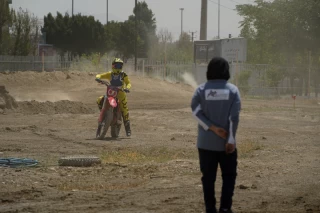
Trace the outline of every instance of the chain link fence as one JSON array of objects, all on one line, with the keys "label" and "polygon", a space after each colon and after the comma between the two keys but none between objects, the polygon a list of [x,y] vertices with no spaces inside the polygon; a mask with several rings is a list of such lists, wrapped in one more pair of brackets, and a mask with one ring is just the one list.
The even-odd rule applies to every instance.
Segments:
[{"label": "chain link fence", "polygon": [[100,71],[106,71],[109,67],[109,60],[100,60],[102,61],[94,60],[89,60],[85,58],[81,57],[76,57],[72,59],[72,60],[66,57],[54,56],[43,56],[45,57],[39,56],[0,56],[0,71],[49,71],[47,72],[54,71],[87,71],[91,72]]},{"label": "chain link fence", "polygon": [[270,97],[291,96],[299,96],[318,97],[320,92],[320,67],[300,66],[302,67],[290,66],[283,66],[259,64],[231,64],[231,81],[238,86],[244,96]]},{"label": "chain link fence", "polygon": [[192,75],[194,71],[194,64],[189,62],[175,62],[171,61],[167,62],[159,61],[139,60],[137,68],[137,73],[141,76],[159,79],[159,80],[163,80],[171,82],[185,82],[184,75],[184,73],[188,73]]},{"label": "chain link fence", "polygon": [[[230,63],[231,82],[237,85],[241,92],[242,96],[268,98],[272,97],[297,96],[318,97],[320,92],[320,67],[303,66],[299,67],[293,66],[281,66],[260,64]],[[0,71],[75,71],[98,72],[104,72],[111,69],[111,64],[108,58],[90,60],[89,58],[77,57],[71,60],[64,57],[52,56],[0,56]],[[125,62],[125,71],[136,75],[164,80],[171,82],[182,82],[187,83],[184,74],[188,73],[191,78],[195,78],[197,70],[196,65],[190,62],[174,62],[154,61],[139,59],[137,65],[137,70],[135,71],[134,60],[129,60]],[[206,64],[202,66],[206,69]]]}]

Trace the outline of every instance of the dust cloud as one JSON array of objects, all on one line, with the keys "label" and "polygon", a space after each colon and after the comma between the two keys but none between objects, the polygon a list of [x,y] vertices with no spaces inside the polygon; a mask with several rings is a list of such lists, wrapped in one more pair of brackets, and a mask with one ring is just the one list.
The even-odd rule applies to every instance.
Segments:
[{"label": "dust cloud", "polygon": [[44,102],[48,101],[53,102],[61,101],[65,100],[72,101],[72,98],[67,94],[63,92],[59,91],[47,92],[47,91],[45,92],[30,92],[23,94],[15,94],[14,96],[17,102],[18,101],[33,101]]},{"label": "dust cloud", "polygon": [[184,73],[182,76],[185,83],[191,86],[195,89],[199,86],[198,85],[195,79],[192,74],[188,73]]}]

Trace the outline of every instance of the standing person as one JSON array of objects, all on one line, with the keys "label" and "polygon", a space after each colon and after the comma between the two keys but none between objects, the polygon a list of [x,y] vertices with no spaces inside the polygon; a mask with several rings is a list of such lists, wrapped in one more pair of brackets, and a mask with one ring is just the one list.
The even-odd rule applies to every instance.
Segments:
[{"label": "standing person", "polygon": [[198,128],[198,133],[197,146],[199,155],[200,167],[202,174],[202,183],[206,213],[217,213],[215,194],[215,183],[218,165],[219,163],[222,173],[222,178],[223,182],[220,203],[219,213],[232,213],[232,199],[234,192],[235,184],[237,173],[237,163],[236,134],[239,121],[239,116],[241,107],[240,94],[238,88],[234,85],[227,82],[230,78],[229,65],[227,61],[220,57],[215,57],[209,63],[207,69],[207,82],[199,86],[196,90],[192,100],[191,106],[193,114],[199,123]]}]

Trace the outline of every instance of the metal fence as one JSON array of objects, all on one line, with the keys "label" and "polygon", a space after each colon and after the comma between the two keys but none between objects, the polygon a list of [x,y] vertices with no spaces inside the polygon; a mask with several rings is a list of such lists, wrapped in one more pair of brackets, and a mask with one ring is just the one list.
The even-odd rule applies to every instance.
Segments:
[{"label": "metal fence", "polygon": [[39,56],[0,56],[0,71],[65,71],[69,70],[86,71],[94,71],[107,70],[109,67],[109,60],[100,61],[98,64],[86,59],[77,57],[72,60],[65,57],[53,56],[43,56],[45,57]]},{"label": "metal fence", "polygon": [[[271,97],[290,96],[295,95],[299,96],[318,97],[320,90],[320,68],[307,66],[303,67],[266,65],[262,64],[248,64],[240,63],[238,64],[230,64],[231,82],[238,86],[243,96],[252,96],[266,98]],[[76,58],[70,60],[56,56],[55,57],[47,56],[43,57],[39,56],[0,56],[0,71],[76,71],[103,72],[111,69],[110,59],[102,59],[96,62],[83,58]],[[152,61],[140,59],[137,65],[137,71],[135,71],[134,60],[128,60],[125,65],[125,70],[132,74],[164,80],[172,82],[185,82],[190,84],[184,77],[184,73],[188,73],[195,78],[197,75],[197,65],[187,62],[174,62]],[[206,64],[202,65],[205,74]]]},{"label": "metal fence", "polygon": [[193,74],[194,70],[194,64],[189,62],[174,62],[170,61],[168,62],[158,61],[140,60],[137,67],[137,71],[139,75],[146,77],[156,78],[161,80],[165,80],[171,82],[184,82],[183,74],[188,73]]},{"label": "metal fence", "polygon": [[320,92],[320,67],[300,66],[302,67],[290,66],[283,66],[260,64],[245,64],[231,64],[231,81],[238,86],[244,95],[253,96],[271,97],[274,96],[284,96],[288,95],[293,96],[299,96],[318,97]]}]

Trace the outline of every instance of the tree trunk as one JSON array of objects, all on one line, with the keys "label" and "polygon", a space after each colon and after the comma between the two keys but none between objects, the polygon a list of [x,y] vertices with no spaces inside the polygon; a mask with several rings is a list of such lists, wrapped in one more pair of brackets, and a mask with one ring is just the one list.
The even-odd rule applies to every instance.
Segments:
[{"label": "tree trunk", "polygon": [[305,91],[304,92],[305,96],[308,96],[308,92],[309,88],[308,89],[309,82],[308,78],[303,79],[306,81],[304,81],[305,85],[304,83]]},{"label": "tree trunk", "polygon": [[314,84],[315,92],[315,96],[318,97],[319,90],[320,88],[319,89],[320,85],[320,70],[316,71],[318,70],[315,71]]},{"label": "tree trunk", "polygon": [[297,91],[298,89],[298,95],[301,96],[303,95],[303,83],[304,79],[301,77],[298,79],[298,83],[299,82],[297,86],[298,86]]},{"label": "tree trunk", "polygon": [[0,25],[0,55],[4,54],[1,52],[3,52],[3,48],[2,45],[3,47],[2,39],[3,35],[2,37],[3,33],[2,30],[3,26]]}]

